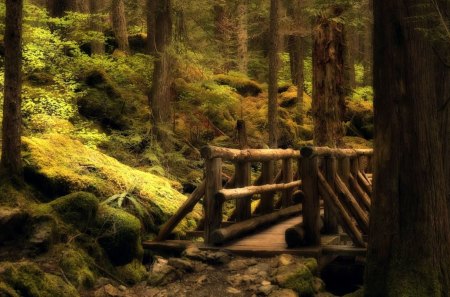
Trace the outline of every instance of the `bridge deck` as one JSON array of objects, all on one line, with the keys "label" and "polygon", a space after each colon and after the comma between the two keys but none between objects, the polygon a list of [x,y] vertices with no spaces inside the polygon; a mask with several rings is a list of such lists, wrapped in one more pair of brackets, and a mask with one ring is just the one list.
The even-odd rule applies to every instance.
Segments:
[{"label": "bridge deck", "polygon": [[339,235],[326,235],[322,236],[322,245],[315,247],[288,248],[285,241],[285,230],[290,227],[302,222],[302,216],[296,216],[264,229],[259,230],[259,232],[250,234],[244,237],[220,246],[210,246],[197,242],[185,240],[169,240],[161,242],[145,241],[143,244],[145,248],[166,252],[170,250],[181,251],[191,245],[196,245],[203,250],[216,250],[221,249],[239,255],[257,257],[273,256],[285,253],[301,256],[319,258],[326,255],[347,255],[364,256],[365,250],[346,245],[339,245],[341,239]]}]

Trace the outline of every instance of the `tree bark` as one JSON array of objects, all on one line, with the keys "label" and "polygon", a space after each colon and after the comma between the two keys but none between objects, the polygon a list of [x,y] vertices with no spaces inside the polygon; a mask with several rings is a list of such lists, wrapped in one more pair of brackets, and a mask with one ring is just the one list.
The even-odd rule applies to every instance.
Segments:
[{"label": "tree bark", "polygon": [[344,129],[342,121],[345,112],[344,65],[344,25],[326,17],[319,17],[313,31],[313,37],[314,41],[313,50],[313,102],[314,138],[314,144],[318,146],[324,146],[335,147],[340,145],[341,140],[344,135]]},{"label": "tree bark", "polygon": [[270,13],[270,33],[269,62],[269,87],[268,118],[269,140],[269,147],[274,148],[278,147],[278,79],[279,59],[278,55],[279,43],[279,0],[271,0]]},{"label": "tree bark", "polygon": [[248,75],[248,58],[249,60],[248,51],[248,0],[240,1],[239,2],[236,9],[237,13],[237,44],[238,70],[242,73]]},{"label": "tree bark", "polygon": [[148,54],[154,54],[156,51],[155,36],[156,32],[155,27],[156,29],[156,22],[155,18],[156,12],[156,8],[157,0],[146,0],[146,6],[147,28],[147,48]]},{"label": "tree bark", "polygon": [[[99,14],[103,13],[104,5],[104,0],[90,0],[89,5],[90,12],[91,16],[91,30],[97,32],[102,35],[103,33],[102,20]],[[105,45],[103,41],[99,40],[91,40],[91,55],[101,55],[105,53]]]},{"label": "tree bark", "polygon": [[367,263],[365,296],[370,297],[393,296],[431,296],[438,297],[449,296],[450,288],[450,259],[449,216],[445,192],[449,181],[445,176],[444,159],[441,132],[438,119],[439,82],[436,77],[440,72],[442,65],[432,47],[432,43],[417,27],[424,28],[428,24],[425,17],[418,24],[409,21],[419,16],[434,14],[421,5],[418,12],[417,1],[380,0],[374,2],[374,38],[375,138],[374,196],[371,212],[369,244]]},{"label": "tree bark", "polygon": [[172,31],[171,0],[158,0],[156,4],[155,17],[155,42],[156,56],[154,64],[153,80],[152,87],[149,98],[149,101],[152,112],[152,122],[154,126],[154,131],[161,140],[164,136],[163,134],[164,126],[170,125],[172,112],[171,111],[171,89],[172,77],[170,68],[171,60],[168,50],[172,40]]},{"label": "tree bark", "polygon": [[363,84],[366,86],[371,86],[373,83],[372,67],[373,61],[373,49],[372,45],[373,41],[373,19],[371,16],[373,9],[373,0],[366,0],[367,9],[369,13],[369,16],[365,18],[364,47],[364,55],[363,59],[364,71]]},{"label": "tree bark", "polygon": [[4,81],[4,99],[3,112],[2,135],[2,144],[1,171],[4,176],[15,178],[20,178],[22,172],[21,149],[21,127],[22,123],[21,110],[22,69],[22,31],[23,9],[23,0],[6,0],[6,11],[4,41],[5,47],[5,55],[4,64],[5,68]]},{"label": "tree bark", "polygon": [[224,72],[228,72],[232,67],[232,55],[231,51],[232,35],[233,30],[232,27],[227,4],[220,0],[215,3],[213,7],[214,12],[215,32],[215,37],[218,43],[218,46],[222,54],[223,64],[222,68]]},{"label": "tree bark", "polygon": [[296,36],[292,35],[288,37],[288,49],[290,57],[290,61],[291,77],[292,82],[297,88],[297,93],[298,115],[299,113],[298,121],[299,125],[303,123],[303,104],[304,82],[304,70],[305,48],[305,42],[301,36]]},{"label": "tree bark", "polygon": [[128,37],[127,22],[125,12],[125,8],[123,0],[112,0],[111,14],[113,29],[118,46],[118,49],[124,52],[129,53],[129,44]]}]

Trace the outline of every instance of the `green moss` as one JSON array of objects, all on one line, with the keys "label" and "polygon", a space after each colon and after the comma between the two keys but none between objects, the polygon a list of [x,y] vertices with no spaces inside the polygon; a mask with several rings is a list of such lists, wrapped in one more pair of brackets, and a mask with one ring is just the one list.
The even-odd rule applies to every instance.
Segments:
[{"label": "green moss", "polygon": [[308,258],[304,259],[303,263],[309,270],[312,274],[316,274],[318,271],[318,264],[316,259],[312,258]]},{"label": "green moss", "polygon": [[130,214],[122,210],[113,208],[108,206],[102,205],[99,209],[97,220],[98,235],[99,237],[98,241],[114,265],[125,265],[129,263],[134,259],[138,258],[138,259],[142,258],[143,252],[141,241],[141,225],[139,220]]},{"label": "green moss", "polygon": [[148,273],[144,265],[138,260],[135,260],[130,263],[126,265],[122,266],[116,267],[116,271],[118,278],[130,285],[133,285],[145,280],[148,276]]},{"label": "green moss", "polygon": [[69,248],[62,251],[60,260],[59,265],[64,272],[66,276],[71,283],[78,288],[91,288],[94,286],[95,278],[93,271],[90,268],[90,264],[92,260],[85,252],[81,250],[77,250]]},{"label": "green moss", "polygon": [[[313,287],[314,276],[306,265],[302,264],[292,264],[294,265],[280,267],[277,273],[276,279],[280,287],[290,289],[296,291],[300,297],[305,297],[314,296],[314,285]],[[310,266],[314,266],[312,261],[309,260],[305,263]]]},{"label": "green moss", "polygon": [[3,282],[0,281],[0,297],[20,297],[12,288]]},{"label": "green moss", "polygon": [[95,217],[97,212],[98,206],[99,205],[98,198],[93,195],[89,193],[83,192],[76,192],[68,195],[57,199],[51,202],[50,205],[59,215],[62,220],[66,223],[70,224],[77,227],[78,229],[82,230],[86,229]]},{"label": "green moss", "polygon": [[[26,163],[25,173],[27,180],[33,183],[48,197],[58,197],[72,192],[83,191],[89,192],[103,198],[123,193],[127,189],[134,189],[132,194],[143,201],[148,206],[147,210],[153,219],[156,225],[161,224],[174,214],[187,198],[174,188],[177,183],[150,173],[131,168],[108,156],[96,150],[87,147],[80,142],[63,135],[51,134],[42,137],[24,138],[25,155]],[[176,232],[180,235],[195,227],[190,224],[194,221],[198,221],[201,217],[201,207],[197,206],[177,228]],[[151,231],[156,233],[158,231],[155,226]]]},{"label": "green moss", "polygon": [[20,296],[35,297],[78,297],[79,295],[75,288],[64,282],[60,277],[43,272],[36,264],[29,262],[21,262],[19,263],[4,263],[0,264],[0,280],[16,291]]},{"label": "green moss", "polygon": [[230,86],[236,89],[239,94],[243,96],[256,96],[262,93],[263,89],[262,85],[250,79],[244,75],[236,73],[232,73],[226,74],[220,74],[215,76],[214,79],[217,83]]}]

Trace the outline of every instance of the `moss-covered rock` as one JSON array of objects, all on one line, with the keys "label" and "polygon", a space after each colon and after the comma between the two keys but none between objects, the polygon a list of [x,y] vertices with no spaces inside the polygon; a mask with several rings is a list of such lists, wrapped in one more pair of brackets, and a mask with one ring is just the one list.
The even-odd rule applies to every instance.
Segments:
[{"label": "moss-covered rock", "polygon": [[24,231],[26,226],[26,222],[29,218],[29,214],[22,210],[18,209],[4,208],[0,208],[0,247],[4,243],[8,241],[17,239],[17,234],[22,234]]},{"label": "moss-covered rock", "polygon": [[220,74],[215,76],[214,79],[217,83],[230,86],[236,89],[239,94],[243,96],[258,96],[263,91],[263,87],[257,82],[252,80],[245,76],[235,73],[228,74]]},{"label": "moss-covered rock", "polygon": [[[75,288],[65,282],[58,276],[43,272],[36,264],[29,262],[21,262],[19,263],[0,263],[0,282],[4,282],[4,291],[8,292],[8,287],[12,289],[18,294],[15,296],[38,297],[79,297],[79,295]],[[12,293],[10,296],[15,297]],[[8,297],[7,293],[4,294]]]},{"label": "moss-covered rock", "polygon": [[[301,297],[305,297],[314,296],[315,291],[314,288],[314,276],[306,264],[296,263],[291,265],[281,267],[276,271],[274,279],[280,287],[293,290],[297,292]],[[312,266],[312,262],[307,262],[308,266]]]},{"label": "moss-covered rock", "polygon": [[[140,200],[154,221],[147,231],[154,232],[158,231],[157,225],[161,224],[174,214],[187,198],[176,190],[176,186],[181,188],[179,184],[165,178],[127,166],[97,150],[89,148],[81,143],[66,136],[55,134],[49,134],[42,137],[23,138],[26,162],[25,173],[26,179],[44,193],[46,197],[59,197],[73,192],[84,191],[92,193],[99,197],[105,198],[124,193],[124,189],[135,189],[129,194]],[[197,206],[180,224],[175,231],[180,235],[196,227],[196,223],[201,217],[201,207]],[[92,207],[95,202],[88,198]]]},{"label": "moss-covered rock", "polygon": [[97,218],[98,238],[99,243],[105,251],[113,265],[126,265],[136,258],[141,259],[143,255],[143,249],[141,243],[141,225],[139,220],[130,214],[120,209],[116,209],[108,206],[102,205],[99,209]]},{"label": "moss-covered rock", "polygon": [[148,275],[148,273],[145,267],[140,261],[136,259],[127,265],[116,267],[116,272],[119,279],[130,285],[133,285],[138,283],[147,279]]},{"label": "moss-covered rock", "polygon": [[64,272],[66,276],[71,283],[78,288],[93,288],[95,280],[95,275],[90,267],[92,260],[83,250],[77,249],[68,248],[61,251],[61,257],[59,261],[59,265]]},{"label": "moss-covered rock", "polygon": [[66,223],[77,227],[78,229],[83,230],[87,228],[91,223],[96,216],[99,203],[98,198],[92,194],[85,192],[76,192],[63,197],[61,197],[49,203],[52,209],[56,211],[61,219]]}]

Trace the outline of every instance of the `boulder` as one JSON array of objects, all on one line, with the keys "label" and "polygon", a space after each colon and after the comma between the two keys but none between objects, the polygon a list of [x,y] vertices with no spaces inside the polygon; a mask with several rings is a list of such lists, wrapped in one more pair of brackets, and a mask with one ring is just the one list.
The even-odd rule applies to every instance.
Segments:
[{"label": "boulder", "polygon": [[123,266],[116,267],[116,269],[118,277],[126,283],[130,285],[134,285],[139,283],[147,279],[148,277],[148,273],[144,265],[138,260],[133,260],[132,262]]},{"label": "boulder", "polygon": [[274,280],[280,287],[293,290],[303,297],[312,296],[315,294],[313,283],[314,279],[313,275],[306,265],[299,263],[295,263],[290,265],[279,267],[274,273]]},{"label": "boulder", "polygon": [[37,297],[79,297],[78,293],[74,287],[68,284],[58,276],[43,272],[36,264],[29,262],[21,262],[17,263],[0,263],[0,283],[4,284],[2,290],[0,285],[0,292],[4,291],[8,292],[8,288],[12,289],[17,295],[7,293],[4,295],[14,297],[18,296]]},{"label": "boulder", "polygon": [[105,205],[101,205],[98,211],[96,221],[98,241],[100,245],[105,251],[112,263],[117,266],[123,266],[135,259],[141,259],[143,255],[143,249],[141,243],[141,226],[140,222],[137,218],[123,210],[110,207]]},{"label": "boulder", "polygon": [[63,271],[67,278],[72,284],[78,288],[83,288],[87,289],[93,287],[95,283],[95,276],[93,272],[90,268],[91,260],[85,252],[81,250],[70,249],[64,249],[61,253],[61,257],[59,261],[59,266]]}]

